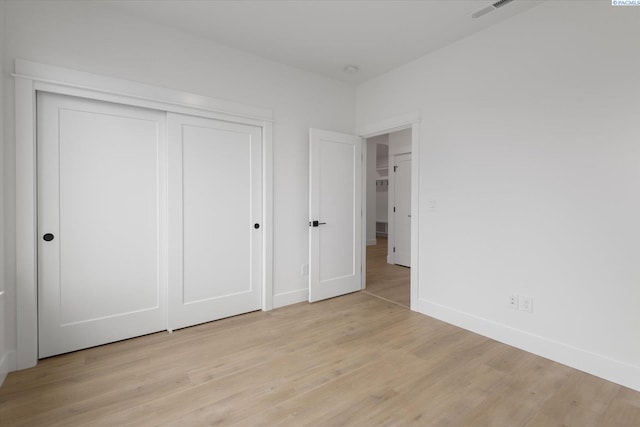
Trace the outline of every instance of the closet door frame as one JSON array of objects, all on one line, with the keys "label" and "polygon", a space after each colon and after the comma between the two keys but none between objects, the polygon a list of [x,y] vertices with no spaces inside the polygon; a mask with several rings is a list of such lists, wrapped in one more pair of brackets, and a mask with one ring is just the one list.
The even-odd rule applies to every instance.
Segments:
[{"label": "closet door frame", "polygon": [[158,110],[257,126],[262,129],[262,209],[263,213],[262,270],[262,310],[267,311],[273,309],[273,110],[230,102],[150,85],[17,59],[15,64],[15,121],[16,161],[16,310],[17,351],[9,366],[9,370],[24,369],[37,365],[38,359],[37,265],[37,179],[36,156],[36,93],[41,91]]}]

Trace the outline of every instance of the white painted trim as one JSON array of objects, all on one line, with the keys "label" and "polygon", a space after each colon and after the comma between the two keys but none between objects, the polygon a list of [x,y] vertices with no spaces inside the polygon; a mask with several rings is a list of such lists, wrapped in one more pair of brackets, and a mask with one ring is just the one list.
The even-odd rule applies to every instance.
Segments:
[{"label": "white painted trim", "polygon": [[31,62],[17,59],[15,65],[15,129],[16,151],[16,255],[17,347],[15,356],[9,360],[9,370],[29,368],[37,364],[38,351],[37,318],[37,265],[36,156],[36,91],[42,91],[75,96],[178,113],[259,126],[263,134],[264,190],[263,217],[265,234],[263,241],[264,256],[263,271],[263,310],[270,310],[273,305],[273,111],[269,110],[149,85]]},{"label": "white painted trim", "polygon": [[305,288],[296,290],[273,295],[273,308],[277,308],[285,306],[302,302],[308,302],[309,296],[309,292],[307,288]]},{"label": "white painted trim", "polygon": [[263,199],[262,203],[263,209],[263,228],[264,232],[263,239],[263,274],[264,282],[262,308],[265,312],[274,309],[273,298],[273,207],[273,123],[266,120],[263,124]]},{"label": "white painted trim", "polygon": [[[78,91],[87,90],[115,96],[123,96],[129,99],[128,105],[136,105],[141,101],[171,105],[180,108],[184,107],[243,118],[250,118],[269,121],[273,121],[273,110],[250,106],[230,101],[215,99],[195,94],[140,83],[122,79],[115,78],[48,65],[16,58],[13,77],[20,78],[42,83],[44,89],[48,84],[56,88],[56,93],[62,93],[62,87],[67,90],[74,89]],[[159,109],[166,111],[178,112],[165,106]],[[94,93],[93,99],[97,99]]]},{"label": "white painted trim", "polygon": [[636,390],[640,392],[640,366],[632,365],[553,340],[510,327],[510,326],[483,318],[442,305],[423,299],[419,303],[419,312],[451,324],[540,356]]},{"label": "white painted trim", "polygon": [[360,219],[361,225],[361,285],[361,290],[366,289],[367,255],[366,257],[367,237],[367,162],[368,154],[367,156],[368,145],[366,139],[361,138],[361,202],[361,215]]},{"label": "white painted trim", "polygon": [[411,128],[413,124],[420,122],[420,116],[419,112],[416,112],[392,118],[375,123],[365,124],[358,129],[357,134],[365,138],[369,138],[394,132],[406,129]]},{"label": "white painted trim", "polygon": [[420,200],[419,196],[420,192],[420,123],[419,118],[411,124],[412,143],[412,157],[411,198],[412,202],[411,211],[413,221],[411,223],[411,264],[410,279],[411,285],[410,304],[411,310],[418,311],[419,297],[419,232],[420,218],[419,214]]},{"label": "white painted trim", "polygon": [[[2,386],[8,372],[15,369],[9,369],[9,362],[10,354],[15,354],[12,352],[7,352],[4,354],[0,354],[0,386]],[[4,296],[5,292],[4,290],[0,290],[0,305],[4,303]]]},{"label": "white painted trim", "polygon": [[[148,109],[157,110],[212,119],[256,126],[262,126],[263,123],[272,121],[264,119],[248,117],[243,117],[233,114],[229,115],[221,112],[190,106],[183,106],[177,105],[172,102],[163,102],[160,100],[153,100],[141,98],[130,97],[126,95],[103,92],[103,91],[84,88],[79,88],[63,85],[59,86],[53,83],[34,80],[34,87],[36,91],[52,93],[83,98],[139,107]],[[14,74],[14,78],[24,78],[24,76]]]},{"label": "white painted trim", "polygon": [[[4,127],[4,108],[3,101],[0,101],[0,317],[0,357],[0,387],[4,381],[9,370],[9,366],[7,366],[7,340],[6,327],[7,321],[5,313],[6,313],[5,294],[5,271],[6,267],[5,254],[5,234],[4,230],[5,224],[5,217],[4,210],[7,205],[5,202],[5,194],[4,187],[5,183],[4,174],[4,137],[3,133]],[[0,52],[3,48],[5,39],[4,30],[4,20],[0,18],[0,48]],[[4,77],[0,83],[0,99],[4,100],[5,93],[4,82]],[[4,0],[0,0],[0,16],[4,16]],[[0,69],[4,71],[4,57],[0,53]],[[16,366],[12,366],[13,370]]]},{"label": "white painted trim", "polygon": [[[420,117],[419,111],[408,114],[388,119],[380,122],[367,124],[359,127],[357,134],[363,138],[368,138],[410,128],[412,136],[412,164],[411,195],[412,201],[411,212],[413,220],[411,227],[411,264],[412,266],[410,274],[410,309],[418,312],[419,302],[419,212],[419,207],[420,203],[419,198],[420,164],[419,149],[420,141],[419,137]],[[366,234],[363,240],[363,252],[362,256],[366,263]],[[366,287],[366,272],[363,272],[363,281],[365,281],[363,289]]]},{"label": "white painted trim", "polygon": [[32,80],[17,78],[15,82],[16,193],[16,318],[17,328],[16,369],[24,369],[37,365],[37,293],[36,198],[36,145],[35,134],[36,94]]},{"label": "white painted trim", "polygon": [[373,246],[377,245],[377,239],[371,239],[366,241],[366,246]]},{"label": "white painted trim", "polygon": [[0,385],[1,387],[8,373],[15,370],[16,361],[15,358],[16,353],[13,351],[7,351],[0,359]]}]

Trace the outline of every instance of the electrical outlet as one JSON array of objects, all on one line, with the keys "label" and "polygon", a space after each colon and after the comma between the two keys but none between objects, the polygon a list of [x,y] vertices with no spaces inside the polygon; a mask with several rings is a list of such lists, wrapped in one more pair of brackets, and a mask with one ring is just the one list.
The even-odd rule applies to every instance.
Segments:
[{"label": "electrical outlet", "polygon": [[517,310],[518,308],[519,303],[519,299],[518,295],[512,294],[509,298],[509,307]]},{"label": "electrical outlet", "polygon": [[531,313],[533,312],[533,298],[528,296],[524,296],[520,295],[518,304],[520,310],[525,311]]},{"label": "electrical outlet", "polygon": [[309,273],[309,268],[308,264],[302,264],[301,267],[301,276],[307,276]]}]

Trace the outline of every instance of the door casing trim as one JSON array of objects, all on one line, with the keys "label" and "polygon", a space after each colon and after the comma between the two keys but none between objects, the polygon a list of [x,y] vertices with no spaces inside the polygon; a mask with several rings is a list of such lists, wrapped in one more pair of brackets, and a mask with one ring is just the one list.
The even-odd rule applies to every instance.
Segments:
[{"label": "door casing trim", "polygon": [[[418,312],[419,304],[419,207],[419,190],[420,166],[419,147],[420,115],[418,111],[410,114],[394,117],[374,123],[367,124],[358,128],[356,134],[365,139],[411,128],[411,144],[412,148],[411,173],[411,213],[412,217],[411,228],[411,261],[410,284],[410,309]],[[366,221],[362,221],[362,255],[363,261],[362,290],[366,285]],[[363,163],[363,193],[362,207],[366,207],[366,167]],[[363,144],[363,162],[366,157],[367,144]]]},{"label": "door casing trim", "polygon": [[9,366],[9,370],[24,369],[35,366],[38,360],[37,298],[37,239],[36,95],[38,91],[67,95],[190,115],[262,127],[263,159],[263,217],[264,229],[262,274],[263,278],[262,309],[266,311],[273,309],[273,110],[241,104],[155,86],[23,60],[16,58],[14,78],[15,90],[16,194],[16,328],[17,348],[14,366]]}]

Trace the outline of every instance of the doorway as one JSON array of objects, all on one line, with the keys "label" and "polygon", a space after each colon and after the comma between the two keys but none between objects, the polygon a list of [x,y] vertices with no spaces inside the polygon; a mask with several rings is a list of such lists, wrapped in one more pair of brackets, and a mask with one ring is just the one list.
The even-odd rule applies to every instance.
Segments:
[{"label": "doorway", "polygon": [[411,307],[411,211],[412,193],[411,189],[412,175],[411,171],[412,155],[412,129],[410,128],[367,138],[366,179],[367,202],[366,207],[366,292],[381,298],[406,307]]}]

